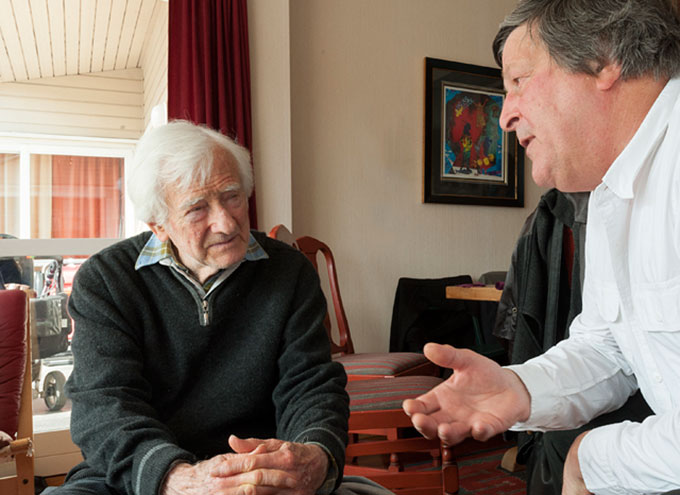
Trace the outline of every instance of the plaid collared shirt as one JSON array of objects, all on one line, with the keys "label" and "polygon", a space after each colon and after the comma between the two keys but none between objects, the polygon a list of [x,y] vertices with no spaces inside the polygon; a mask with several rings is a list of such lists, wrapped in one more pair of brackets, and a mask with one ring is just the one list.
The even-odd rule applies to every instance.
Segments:
[{"label": "plaid collared shirt", "polygon": [[243,261],[254,261],[262,259],[267,259],[269,257],[259,243],[255,240],[254,236],[250,233],[249,242],[244,259],[227,268],[221,270],[207,280],[204,284],[200,284],[187,268],[177,259],[170,241],[161,241],[153,234],[142,249],[136,261],[135,270],[158,263],[169,267],[177,271],[190,281],[197,290],[200,296],[204,297],[212,290],[229,277]]}]

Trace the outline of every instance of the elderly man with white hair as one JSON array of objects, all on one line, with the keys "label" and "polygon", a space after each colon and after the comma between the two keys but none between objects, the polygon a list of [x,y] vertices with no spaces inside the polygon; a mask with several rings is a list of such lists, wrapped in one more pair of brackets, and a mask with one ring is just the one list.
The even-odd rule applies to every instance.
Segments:
[{"label": "elderly man with white hair", "polygon": [[175,495],[210,494],[378,494],[391,493],[361,477],[342,482],[348,413],[343,366],[331,361],[329,343],[323,324],[326,308],[316,272],[300,252],[249,228],[247,199],[254,187],[248,151],[220,133],[179,120],[148,132],[139,142],[127,187],[139,216],[152,230],[120,242],[91,257],[77,273],[69,306],[77,330],[73,339],[74,369],[65,389],[73,402],[71,434],[86,459],[69,473],[65,484],[53,493],[61,494]]}]

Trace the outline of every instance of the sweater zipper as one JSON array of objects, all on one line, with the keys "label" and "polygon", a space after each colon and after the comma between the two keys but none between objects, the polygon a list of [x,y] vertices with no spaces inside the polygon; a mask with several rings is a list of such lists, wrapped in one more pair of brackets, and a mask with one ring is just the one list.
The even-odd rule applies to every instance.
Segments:
[{"label": "sweater zipper", "polygon": [[202,300],[203,320],[203,326],[208,326],[210,321],[208,304],[207,296],[206,298]]},{"label": "sweater zipper", "polygon": [[204,327],[209,325],[210,320],[209,305],[208,299],[209,295],[207,294],[202,298],[197,292],[197,291],[193,284],[187,280],[186,276],[173,269],[172,272],[179,282],[188,290],[192,297],[198,304],[200,325]]}]

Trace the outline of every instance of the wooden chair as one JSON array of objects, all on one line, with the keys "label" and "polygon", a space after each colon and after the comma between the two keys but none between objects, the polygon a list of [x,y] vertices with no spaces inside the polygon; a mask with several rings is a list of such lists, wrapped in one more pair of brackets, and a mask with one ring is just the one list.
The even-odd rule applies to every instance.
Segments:
[{"label": "wooden chair", "polygon": [[332,334],[332,327],[329,314],[326,314],[325,325],[331,345],[331,351],[335,361],[340,362],[344,367],[350,381],[389,377],[411,376],[418,375],[437,376],[440,372],[439,368],[428,360],[423,354],[411,352],[377,353],[356,353],[353,344],[340,292],[334,258],[331,250],[326,244],[312,237],[304,236],[296,239],[297,248],[308,258],[318,272],[319,268],[317,260],[318,253],[322,254],[325,260],[331,297],[337,323],[338,341],[334,341]]},{"label": "wooden chair", "polygon": [[296,240],[294,236],[291,232],[286,226],[282,224],[278,224],[271,229],[268,236],[283,242],[293,247],[298,248]]},{"label": "wooden chair", "polygon": [[16,467],[16,475],[0,477],[0,492],[4,495],[34,495],[34,464],[32,454],[33,435],[32,414],[31,361],[31,345],[28,303],[30,294],[17,290],[2,290],[0,294],[0,430],[9,435],[12,440],[7,442],[0,441],[0,449],[5,448],[14,459]]},{"label": "wooden chair", "polygon": [[426,376],[410,376],[391,379],[359,380],[348,382],[347,389],[350,400],[349,430],[350,438],[346,451],[345,475],[354,475],[367,477],[400,495],[444,495],[458,493],[458,468],[451,449],[442,445],[438,439],[430,440],[421,437],[413,428],[410,420],[401,407],[404,399],[417,397],[440,383],[441,378]]},{"label": "wooden chair", "polygon": [[[339,326],[340,345],[334,343],[331,337],[330,316],[326,314],[325,324],[335,359],[342,363],[349,377],[347,390],[350,400],[349,432],[350,440],[347,449],[344,475],[361,475],[373,480],[401,495],[422,495],[456,493],[458,485],[457,467],[449,449],[443,448],[437,440],[426,440],[416,433],[409,419],[400,407],[406,398],[415,398],[440,383],[442,379],[431,375],[439,374],[438,368],[418,353],[355,354],[340,295],[332,252],[326,245],[308,237],[302,237],[296,240],[285,226],[278,225],[270,231],[269,236],[280,240],[301,250],[318,270],[316,255],[319,250],[324,254],[329,272],[329,283]],[[395,365],[408,363],[410,359],[427,362],[430,366],[416,366],[412,373]],[[357,368],[356,363],[342,361],[347,357],[366,357],[370,364],[364,369]],[[417,469],[406,462],[414,457],[431,459],[424,469]],[[367,466],[365,460],[376,458],[387,461],[384,466],[377,465]],[[384,379],[393,367],[398,374],[392,374],[390,379]]]}]

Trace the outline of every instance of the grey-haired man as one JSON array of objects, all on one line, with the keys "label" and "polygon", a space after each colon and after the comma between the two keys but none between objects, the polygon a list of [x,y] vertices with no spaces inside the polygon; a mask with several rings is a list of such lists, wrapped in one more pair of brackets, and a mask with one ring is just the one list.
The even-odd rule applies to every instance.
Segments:
[{"label": "grey-haired man", "polygon": [[554,187],[566,192],[590,191],[582,313],[572,322],[569,338],[538,357],[522,365],[502,368],[471,352],[438,345],[426,346],[426,354],[437,364],[455,369],[451,379],[417,400],[405,402],[404,407],[421,433],[455,443],[468,436],[484,440],[509,428],[543,430],[574,428],[603,413],[617,409],[639,388],[655,413],[641,423],[625,422],[593,429],[576,438],[566,459],[562,494],[633,494],[660,493],[680,488],[680,248],[680,138],[680,22],[676,0],[523,0],[505,20],[493,45],[501,67],[507,92],[500,123],[507,131],[514,131],[532,162],[533,179],[541,186]]}]

